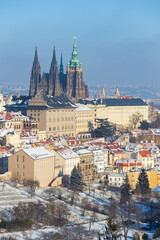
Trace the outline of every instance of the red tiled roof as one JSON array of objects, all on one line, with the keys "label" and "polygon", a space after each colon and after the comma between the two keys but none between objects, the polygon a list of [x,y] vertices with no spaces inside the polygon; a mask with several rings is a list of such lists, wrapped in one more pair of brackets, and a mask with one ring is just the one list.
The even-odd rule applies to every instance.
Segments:
[{"label": "red tiled roof", "polygon": [[139,154],[143,157],[151,157],[152,156],[150,151],[146,150],[142,150],[144,151],[139,151]]},{"label": "red tiled roof", "polygon": [[12,118],[11,114],[7,112],[6,115],[6,120],[10,120]]}]

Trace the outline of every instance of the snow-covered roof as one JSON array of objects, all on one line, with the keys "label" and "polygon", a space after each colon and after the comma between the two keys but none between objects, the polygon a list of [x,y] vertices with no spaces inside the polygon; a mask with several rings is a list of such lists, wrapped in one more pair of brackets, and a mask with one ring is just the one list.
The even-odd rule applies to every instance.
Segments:
[{"label": "snow-covered roof", "polygon": [[40,159],[44,158],[53,157],[54,155],[54,154],[47,150],[43,147],[32,147],[34,148],[27,149],[23,149],[24,152],[31,157],[31,158],[37,160],[35,159]]},{"label": "snow-covered roof", "polygon": [[76,111],[91,111],[92,109],[83,104],[78,103],[77,105],[76,103]]},{"label": "snow-covered roof", "polygon": [[92,152],[86,149],[81,149],[77,151],[77,152],[78,155],[90,153]]},{"label": "snow-covered roof", "polygon": [[14,133],[14,129],[13,128],[9,128],[7,129],[1,129],[0,132],[0,137],[4,137],[9,133]]},{"label": "snow-covered roof", "polygon": [[153,188],[152,191],[153,192],[160,192],[160,185],[158,186]]},{"label": "snow-covered roof", "polygon": [[126,175],[126,173],[118,173],[112,172],[108,174],[110,178],[111,177],[125,177]]},{"label": "snow-covered roof", "polygon": [[55,151],[65,159],[75,158],[79,158],[79,155],[69,148],[62,148],[58,149],[55,149]]}]

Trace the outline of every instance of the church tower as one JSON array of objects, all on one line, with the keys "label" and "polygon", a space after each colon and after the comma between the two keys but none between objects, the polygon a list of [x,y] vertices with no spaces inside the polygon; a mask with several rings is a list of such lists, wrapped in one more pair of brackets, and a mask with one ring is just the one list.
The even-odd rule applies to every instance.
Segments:
[{"label": "church tower", "polygon": [[53,55],[50,69],[49,76],[49,95],[52,96],[52,95],[55,96],[60,96],[62,92],[62,89],[60,84],[59,75],[57,63],[56,59],[55,46],[54,48]]},{"label": "church tower", "polygon": [[76,39],[74,36],[74,42],[73,46],[72,57],[70,61],[68,62],[67,67],[67,82],[66,91],[69,96],[77,98],[81,98],[88,97],[88,90],[87,85],[84,84],[83,80],[82,63],[80,63],[77,57],[76,44]]},{"label": "church tower", "polygon": [[30,83],[30,87],[29,96],[33,97],[33,96],[37,95],[36,94],[39,90],[39,86],[41,79],[41,72],[40,65],[38,59],[37,48],[36,46],[35,53],[32,69],[31,72]]}]

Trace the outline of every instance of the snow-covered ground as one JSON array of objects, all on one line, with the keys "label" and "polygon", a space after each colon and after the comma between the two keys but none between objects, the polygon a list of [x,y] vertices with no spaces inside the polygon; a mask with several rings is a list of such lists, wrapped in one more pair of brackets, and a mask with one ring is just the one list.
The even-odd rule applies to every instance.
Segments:
[{"label": "snow-covered ground", "polygon": [[[105,227],[107,216],[100,213],[95,213],[95,222],[90,223],[92,220],[93,211],[89,210],[85,210],[84,216],[82,213],[84,209],[81,206],[82,200],[87,196],[88,200],[90,204],[98,204],[100,210],[104,203],[106,205],[110,205],[111,200],[109,196],[111,193],[105,195],[98,192],[91,193],[91,196],[89,196],[87,191],[83,193],[74,194],[74,197],[72,191],[65,188],[59,187],[38,189],[35,191],[35,195],[31,198],[30,194],[28,193],[28,189],[20,185],[16,187],[10,183],[0,183],[0,212],[6,210],[11,209],[19,203],[22,202],[36,202],[40,201],[44,203],[49,201],[51,196],[53,201],[61,201],[65,202],[70,210],[70,214],[68,217],[68,221],[67,227],[68,231],[72,231],[74,227],[82,226],[89,232],[89,228],[91,228],[90,239],[99,239],[98,236],[98,232],[102,234],[105,230]],[[44,226],[40,229],[33,229],[26,231],[15,232],[9,233],[0,233],[0,240],[2,236],[7,237],[11,235],[12,237],[16,237],[16,239],[25,239],[25,236],[28,236],[28,239],[42,239],[42,233],[52,232],[56,233],[61,233],[62,229],[59,227]],[[135,226],[129,230],[128,239],[133,239],[133,236],[137,230]],[[148,233],[151,240],[154,233]],[[74,204],[70,204],[71,198],[74,198],[73,203]],[[146,212],[146,207],[144,206],[141,208]],[[125,238],[122,235],[122,240]],[[94,236],[92,238],[92,233]],[[104,239],[101,237],[102,240]]]}]

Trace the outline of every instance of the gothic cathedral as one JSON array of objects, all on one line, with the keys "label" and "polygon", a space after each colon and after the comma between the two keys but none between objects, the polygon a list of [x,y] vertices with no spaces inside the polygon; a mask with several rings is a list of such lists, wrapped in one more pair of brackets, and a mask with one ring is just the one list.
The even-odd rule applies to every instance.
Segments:
[{"label": "gothic cathedral", "polygon": [[71,60],[67,63],[67,70],[66,75],[63,71],[63,65],[62,54],[61,56],[60,67],[58,71],[58,68],[56,58],[55,47],[54,50],[49,73],[44,73],[44,71],[41,77],[41,72],[40,65],[38,59],[37,49],[36,47],[35,54],[35,55],[32,68],[30,82],[30,88],[29,95],[32,97],[36,95],[37,94],[44,96],[48,95],[49,96],[59,96],[63,93],[70,97],[77,98],[87,98],[89,94],[88,93],[88,88],[85,84],[83,80],[82,63],[80,63],[77,57],[76,44],[76,40],[74,37],[74,42],[73,47],[72,56]]}]

